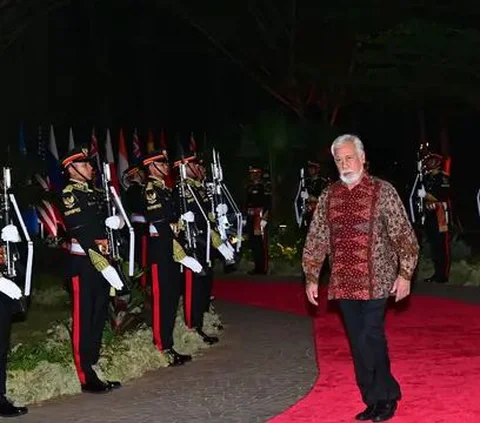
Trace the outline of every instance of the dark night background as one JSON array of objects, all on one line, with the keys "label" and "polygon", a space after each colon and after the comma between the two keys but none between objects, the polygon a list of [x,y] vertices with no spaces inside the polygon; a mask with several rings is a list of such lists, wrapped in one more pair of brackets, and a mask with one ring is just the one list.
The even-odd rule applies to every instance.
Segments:
[{"label": "dark night background", "polygon": [[[215,145],[225,157],[226,176],[239,196],[244,172],[250,162],[272,165],[278,188],[277,200],[282,218],[294,219],[291,202],[299,168],[307,157],[322,158],[335,135],[346,131],[358,134],[364,142],[373,173],[391,179],[404,195],[415,176],[415,154],[422,136],[422,121],[426,140],[438,151],[453,156],[452,175],[455,208],[466,231],[477,231],[479,221],[475,207],[475,195],[478,188],[476,125],[479,105],[480,57],[479,7],[444,1],[385,2],[375,1],[355,2],[343,0],[327,4],[311,1],[172,1],[160,0],[74,1],[28,1],[0,0],[0,75],[2,152],[18,150],[18,122],[24,121],[29,152],[36,150],[37,125],[54,125],[59,153],[66,152],[69,126],[73,128],[76,143],[88,142],[92,127],[96,127],[99,144],[103,147],[105,127],[111,128],[115,144],[120,126],[126,130],[128,145],[135,126],[145,147],[147,129],[153,129],[157,143],[161,127],[165,129],[170,146],[177,134],[186,140],[192,130],[201,146],[206,131],[209,145]],[[337,105],[338,116],[331,119]]]}]

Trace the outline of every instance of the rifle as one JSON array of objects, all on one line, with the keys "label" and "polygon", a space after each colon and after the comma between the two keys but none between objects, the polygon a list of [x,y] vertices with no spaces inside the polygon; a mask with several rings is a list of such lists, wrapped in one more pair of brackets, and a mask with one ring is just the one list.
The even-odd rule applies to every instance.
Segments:
[{"label": "rifle", "polygon": [[[16,217],[20,225],[24,237],[27,242],[27,262],[25,270],[25,277],[22,291],[23,297],[29,297],[31,292],[31,286],[33,259],[33,243],[26,228],[26,226],[19,209],[15,196],[11,190],[11,169],[7,167],[3,167],[3,208],[5,225],[12,223],[10,205],[12,206]],[[9,242],[5,242],[5,263],[6,267],[5,274],[7,278],[14,279],[18,276],[15,262],[19,260],[18,250],[14,252],[14,246]]]},{"label": "rifle", "polygon": [[[409,198],[410,215],[411,217],[412,223],[416,223],[415,215],[417,213],[421,216],[421,224],[422,226],[425,222],[424,195],[422,196],[421,192],[425,193],[423,169],[423,160],[419,152],[417,155],[417,171],[416,176]],[[416,202],[416,213],[415,213],[414,202]]]},{"label": "rifle", "polygon": [[[238,254],[242,243],[243,221],[243,217],[241,212],[233,197],[224,182],[223,171],[220,160],[220,155],[214,148],[212,152],[213,157],[213,161],[211,165],[212,175],[212,189],[213,193],[212,210],[217,219],[217,225],[222,239],[224,242],[227,238],[226,230],[230,229],[231,225],[228,220],[227,214],[229,205],[235,214],[236,222],[237,237],[236,250]],[[225,207],[217,214],[217,206],[223,204]]]},{"label": "rifle", "polygon": [[[307,191],[305,181],[305,169],[301,167],[300,172],[300,179],[297,191],[294,202],[295,215],[297,223],[299,228],[306,222],[304,218],[306,210],[306,199],[302,194]],[[299,203],[299,199],[301,200]],[[300,202],[300,207],[299,205]]]},{"label": "rifle", "polygon": [[[188,207],[186,193],[189,192],[194,201],[201,213],[203,218],[206,221],[207,229],[206,252],[205,263],[210,266],[211,262],[210,255],[211,231],[211,227],[209,219],[191,186],[186,181],[187,178],[186,173],[186,163],[182,162],[179,167],[180,183],[181,211],[182,215],[188,211]],[[198,232],[195,222],[185,222],[185,229],[187,244],[190,251],[196,259],[196,248],[197,250],[196,239]]]},{"label": "rifle", "polygon": [[479,191],[477,193],[477,207],[479,215],[480,215],[480,188]]},{"label": "rifle", "polygon": [[[128,276],[132,277],[134,273],[135,236],[134,229],[126,213],[118,194],[112,184],[111,181],[110,167],[108,163],[103,163],[102,181],[102,185],[104,192],[104,199],[107,209],[107,213],[108,217],[116,215],[118,210],[123,218],[128,229],[129,233],[128,269]],[[119,232],[107,227],[107,238],[110,252],[113,263],[112,264],[119,273],[121,277],[124,276],[121,265],[122,259],[120,252],[120,248],[122,243]],[[126,286],[130,288],[130,282],[125,280],[124,281]]]}]

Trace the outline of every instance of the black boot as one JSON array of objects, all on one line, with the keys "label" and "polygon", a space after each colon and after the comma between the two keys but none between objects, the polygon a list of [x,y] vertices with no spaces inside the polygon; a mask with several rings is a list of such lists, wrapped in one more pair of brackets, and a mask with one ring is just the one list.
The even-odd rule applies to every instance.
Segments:
[{"label": "black boot", "polygon": [[25,407],[17,407],[15,406],[8,400],[2,395],[1,397],[0,395],[0,417],[14,417],[23,415],[28,413],[28,409]]},{"label": "black boot", "polygon": [[215,343],[219,342],[219,338],[215,336],[212,336],[208,335],[205,333],[200,329],[196,329],[196,332],[201,336],[203,341],[208,344],[211,345],[215,344]]},{"label": "black boot", "polygon": [[390,400],[388,401],[380,401],[377,405],[374,416],[370,419],[374,422],[381,422],[386,421],[394,417],[397,407],[397,400]]},{"label": "black boot", "polygon": [[107,393],[113,390],[113,386],[108,383],[103,382],[99,380],[96,381],[91,381],[81,385],[81,389],[83,393],[102,394]]},{"label": "black boot", "polygon": [[367,421],[373,419],[371,418],[375,416],[376,405],[368,405],[366,409],[355,416],[355,419],[359,421]]},{"label": "black boot", "polygon": [[184,364],[192,360],[192,357],[189,355],[180,354],[172,348],[171,349],[164,351],[164,352],[167,357],[169,361],[169,365],[172,366],[179,366]]},{"label": "black boot", "polygon": [[106,384],[110,386],[111,389],[118,389],[122,387],[121,383],[118,381],[108,381],[107,379]]}]

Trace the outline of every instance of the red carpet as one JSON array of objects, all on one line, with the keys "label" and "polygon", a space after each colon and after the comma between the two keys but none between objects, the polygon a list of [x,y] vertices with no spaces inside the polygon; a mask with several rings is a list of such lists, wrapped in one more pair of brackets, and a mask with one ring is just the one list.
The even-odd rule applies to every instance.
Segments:
[{"label": "red carpet", "polygon": [[[393,421],[400,423],[424,422],[429,423],[480,423],[480,307],[451,300],[428,297],[411,297],[407,304],[400,309],[391,309],[387,316],[387,332],[393,373],[402,386],[403,399]],[[327,303],[323,301],[314,320],[314,328],[317,357],[320,375],[310,393],[285,412],[269,421],[269,423],[332,423],[353,422],[355,413],[361,410],[363,406],[355,382],[348,344],[339,316],[335,311],[327,311]],[[302,287],[299,283],[274,283],[247,281],[216,281],[213,294],[219,299],[304,315],[308,314]]]}]

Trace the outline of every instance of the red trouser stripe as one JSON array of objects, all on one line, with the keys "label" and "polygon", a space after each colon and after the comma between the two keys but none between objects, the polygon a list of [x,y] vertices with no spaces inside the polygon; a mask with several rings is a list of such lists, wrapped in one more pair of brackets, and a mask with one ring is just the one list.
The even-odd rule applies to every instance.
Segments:
[{"label": "red trouser stripe", "polygon": [[74,361],[79,379],[81,384],[85,384],[86,380],[85,375],[81,366],[80,343],[81,324],[80,315],[81,310],[80,303],[80,278],[76,276],[72,278],[73,300],[73,335],[72,339],[73,343],[73,349]]},{"label": "red trouser stripe", "polygon": [[191,270],[185,268],[185,314],[186,324],[188,328],[192,328],[192,305],[193,275]]},{"label": "red trouser stripe", "polygon": [[141,287],[145,288],[147,284],[147,271],[146,273],[147,265],[147,242],[148,240],[147,235],[142,235],[141,242],[141,265],[143,269],[144,272],[141,277],[140,281]]},{"label": "red trouser stripe", "polygon": [[163,351],[163,348],[161,340],[160,301],[160,290],[158,270],[158,265],[153,263],[151,268],[152,274],[152,292],[153,314],[152,328],[153,334],[153,339],[154,343],[158,350]]}]

